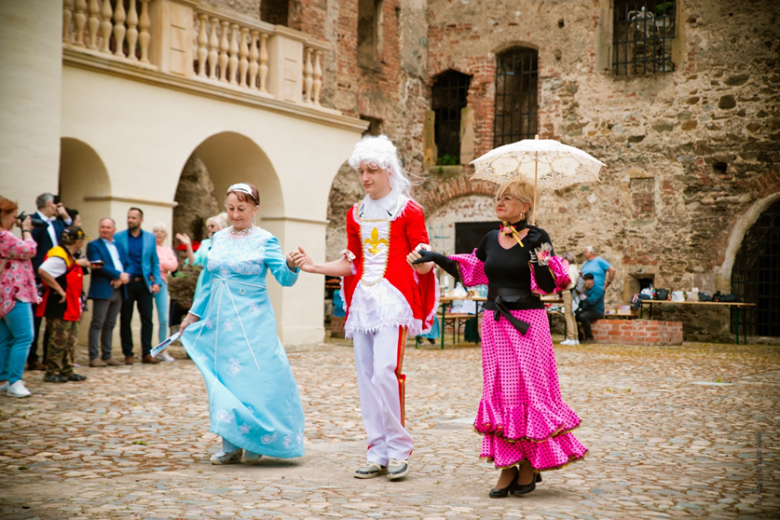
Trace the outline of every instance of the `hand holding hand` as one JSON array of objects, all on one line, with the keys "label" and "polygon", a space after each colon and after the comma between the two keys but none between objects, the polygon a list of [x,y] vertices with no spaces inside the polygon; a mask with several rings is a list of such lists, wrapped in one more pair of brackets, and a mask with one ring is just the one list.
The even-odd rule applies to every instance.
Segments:
[{"label": "hand holding hand", "polygon": [[415,259],[409,265],[416,264],[420,264],[424,263],[433,262],[435,257],[436,253],[423,249],[418,250],[420,251],[410,253],[407,257],[407,261],[409,262],[409,258],[415,255]]},{"label": "hand holding hand", "polygon": [[290,253],[289,257],[294,263],[298,268],[305,272],[314,273],[315,270],[314,263],[310,257],[305,252],[301,247],[298,247],[298,251],[294,251]]},{"label": "hand holding hand", "polygon": [[122,283],[120,280],[112,280],[111,279],[110,284],[113,288],[117,288],[121,287]]},{"label": "hand holding hand", "polygon": [[121,273],[118,280],[121,283],[119,284],[124,284],[129,283],[130,279],[129,273],[123,273],[125,272]]}]

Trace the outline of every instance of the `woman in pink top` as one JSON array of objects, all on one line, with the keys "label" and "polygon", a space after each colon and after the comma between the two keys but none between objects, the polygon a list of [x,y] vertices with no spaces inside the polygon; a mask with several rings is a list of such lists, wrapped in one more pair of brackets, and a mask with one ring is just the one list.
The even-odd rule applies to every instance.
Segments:
[{"label": "woman in pink top", "polygon": [[[162,279],[160,282],[160,289],[155,295],[155,303],[157,308],[159,327],[159,342],[166,340],[169,334],[168,319],[170,300],[167,284],[168,274],[178,269],[178,261],[174,250],[170,247],[163,245],[168,235],[167,226],[163,223],[159,223],[154,226],[153,231],[156,237],[157,251],[160,267],[160,271]],[[174,361],[174,358],[164,351],[159,356],[164,361]]]},{"label": "woman in pink top", "polygon": [[[30,395],[22,380],[24,366],[33,337],[33,323],[32,304],[37,304],[40,300],[37,292],[31,260],[36,254],[37,244],[32,238],[31,230],[32,226],[30,216],[20,223],[16,216],[18,205],[0,196],[0,394],[16,397],[26,397]],[[10,231],[15,222],[22,228],[22,240]]]}]

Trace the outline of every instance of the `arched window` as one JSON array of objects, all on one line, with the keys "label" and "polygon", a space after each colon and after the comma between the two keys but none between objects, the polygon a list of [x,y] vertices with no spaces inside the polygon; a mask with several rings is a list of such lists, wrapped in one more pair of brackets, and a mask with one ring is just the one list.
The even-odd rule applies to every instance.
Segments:
[{"label": "arched window", "polygon": [[533,137],[537,132],[538,92],[538,51],[528,48],[514,47],[497,55],[496,72],[496,96],[494,132],[494,147]]},{"label": "arched window", "polygon": [[289,0],[261,0],[260,9],[260,20],[276,25],[288,26],[289,12]]},{"label": "arched window", "polygon": [[460,164],[460,150],[461,112],[467,105],[468,90],[471,77],[453,70],[448,70],[437,77],[432,89],[432,109],[435,114],[435,141],[438,151],[438,162],[444,164]]},{"label": "arched window", "polygon": [[[756,307],[747,309],[739,326],[741,331],[745,331],[749,335],[776,337],[780,336],[780,269],[780,201],[776,201],[766,210],[744,236],[740,250],[735,259],[731,277],[732,293],[738,296],[743,302],[756,304]],[[732,322],[732,332],[736,332],[734,320]],[[735,310],[732,315],[740,310]]]}]

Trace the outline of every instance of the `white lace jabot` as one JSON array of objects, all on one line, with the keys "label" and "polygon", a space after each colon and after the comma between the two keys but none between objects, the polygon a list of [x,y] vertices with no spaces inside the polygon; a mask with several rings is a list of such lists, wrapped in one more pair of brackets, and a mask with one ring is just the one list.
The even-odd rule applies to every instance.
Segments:
[{"label": "white lace jabot", "polygon": [[400,206],[405,202],[405,197],[399,197],[397,191],[393,190],[383,198],[375,200],[367,195],[361,202],[358,209],[358,214],[361,219],[376,220],[391,220],[396,216]]}]

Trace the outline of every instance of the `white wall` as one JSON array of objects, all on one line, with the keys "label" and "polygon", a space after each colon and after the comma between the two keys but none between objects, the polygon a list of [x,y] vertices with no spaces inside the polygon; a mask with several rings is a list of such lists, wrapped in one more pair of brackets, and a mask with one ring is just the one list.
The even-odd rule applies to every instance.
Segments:
[{"label": "white wall", "polygon": [[35,209],[34,199],[43,192],[57,193],[59,161],[62,70],[62,2],[51,0],[0,0],[0,89],[0,195],[18,201],[22,210],[31,211]]}]

